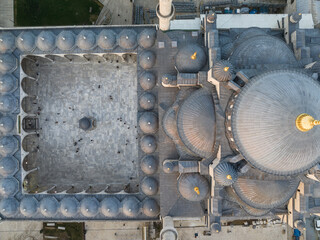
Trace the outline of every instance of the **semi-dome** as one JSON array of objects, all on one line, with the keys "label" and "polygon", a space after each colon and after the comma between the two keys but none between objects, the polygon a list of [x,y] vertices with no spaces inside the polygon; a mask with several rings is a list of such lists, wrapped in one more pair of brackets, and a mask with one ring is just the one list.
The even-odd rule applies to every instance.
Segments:
[{"label": "semi-dome", "polygon": [[187,148],[195,154],[200,156],[204,158],[208,158],[212,155],[215,142],[215,114],[214,105],[211,93],[207,90],[203,88],[194,92],[184,101],[179,109],[177,116],[177,127],[179,135],[182,141]]},{"label": "semi-dome", "polygon": [[56,36],[50,31],[42,31],[37,37],[36,41],[36,45],[41,51],[48,52],[52,51],[56,46]]},{"label": "semi-dome", "polygon": [[145,112],[140,116],[139,121],[139,126],[142,132],[146,133],[147,134],[152,134],[157,132],[158,130],[158,118],[156,114],[152,112]]},{"label": "semi-dome", "polygon": [[196,44],[187,44],[179,49],[178,53],[177,53],[175,61],[176,67],[177,68],[179,72],[186,73],[196,73],[198,72],[205,66],[207,57],[204,50],[200,45]]},{"label": "semi-dome", "polygon": [[232,185],[235,181],[237,181],[238,176],[237,172],[234,167],[230,163],[224,162],[223,163],[219,163],[214,170],[214,178],[217,183],[223,186],[228,186]]},{"label": "semi-dome", "polygon": [[268,35],[258,35],[247,40],[241,43],[236,47],[234,49],[229,59],[229,60],[235,68],[251,68],[251,66],[265,66],[269,65],[272,66],[272,69],[277,68],[283,68],[283,65],[292,68],[300,67],[292,51],[285,42],[278,38]]},{"label": "semi-dome", "polygon": [[138,216],[138,215],[140,211],[140,202],[136,197],[130,196],[128,197],[126,197],[122,202],[122,206],[123,214],[127,217],[133,218]]},{"label": "semi-dome", "polygon": [[118,41],[119,45],[122,49],[129,50],[135,49],[137,46],[137,35],[135,31],[130,29],[126,29],[122,31],[121,31],[118,37]]},{"label": "semi-dome", "polygon": [[115,48],[116,44],[116,33],[112,30],[102,30],[98,36],[97,41],[98,46],[101,48],[105,50],[110,50],[114,48]]},{"label": "semi-dome", "polygon": [[262,180],[257,177],[245,178],[247,177],[243,176],[238,178],[238,179],[232,186],[235,192],[243,202],[254,208],[263,209],[269,209],[278,207],[286,203],[293,195],[296,191],[300,182],[300,178],[294,178],[287,180],[269,180],[264,179]]},{"label": "semi-dome", "polygon": [[18,211],[19,205],[18,201],[14,198],[10,197],[11,198],[5,198],[0,201],[0,212],[3,216],[10,217],[14,216]]},{"label": "semi-dome", "polygon": [[142,151],[146,153],[146,154],[150,154],[156,151],[157,145],[155,137],[151,135],[146,135],[142,137],[140,141],[140,144]]},{"label": "semi-dome", "polygon": [[96,37],[95,33],[90,30],[82,30],[77,37],[76,42],[77,45],[80,49],[85,50],[89,50],[95,47],[96,41]]},{"label": "semi-dome", "polygon": [[0,54],[0,72],[5,73],[11,72],[15,70],[17,66],[17,59],[13,56],[15,55],[9,54]]},{"label": "semi-dome", "polygon": [[240,44],[254,37],[259,36],[266,36],[267,34],[263,29],[256,27],[253,27],[246,29],[241,33],[240,33],[234,41],[234,46],[236,47]]},{"label": "semi-dome", "polygon": [[17,81],[13,75],[11,74],[7,74],[3,75],[0,75],[0,93],[5,93],[10,92],[16,89],[17,87]]},{"label": "semi-dome", "polygon": [[181,174],[181,175],[178,181],[178,189],[181,195],[186,199],[190,201],[199,201],[203,200],[208,196],[209,190],[209,184],[207,179],[203,176],[197,173],[187,173],[185,174]]},{"label": "semi-dome", "polygon": [[73,197],[66,197],[62,199],[60,203],[60,210],[62,214],[66,217],[71,217],[75,216],[78,212],[79,208],[79,204],[78,200]]},{"label": "semi-dome", "polygon": [[9,52],[14,50],[15,46],[15,37],[12,33],[8,32],[1,32],[0,35],[0,52],[3,53]]},{"label": "semi-dome", "polygon": [[6,133],[11,132],[14,128],[14,121],[11,117],[7,116],[4,116],[0,118],[0,130],[2,133]]},{"label": "semi-dome", "polygon": [[140,86],[141,86],[143,90],[150,90],[155,87],[156,83],[156,79],[154,74],[152,72],[148,71],[145,71],[140,75],[139,80]]},{"label": "semi-dome", "polygon": [[40,210],[42,214],[43,215],[47,217],[53,217],[57,214],[59,206],[59,204],[55,197],[49,196],[48,197],[44,197],[40,202]]},{"label": "semi-dome", "polygon": [[138,37],[138,44],[143,48],[149,48],[153,46],[155,42],[156,38],[156,33],[155,29],[147,28],[141,32]]},{"label": "semi-dome", "polygon": [[300,72],[291,70],[277,70],[260,75],[250,80],[243,88],[235,100],[231,117],[231,126],[233,138],[228,139],[236,144],[236,150],[240,152],[244,158],[257,168],[263,171],[270,173],[284,175],[289,175],[299,173],[309,169],[320,161],[320,129],[317,125],[309,131],[305,132],[300,131],[296,126],[296,121],[298,116],[303,113],[309,114],[316,119],[320,119],[320,115],[317,108],[320,103],[320,84],[312,78]]},{"label": "semi-dome", "polygon": [[0,138],[0,153],[2,156],[6,156],[12,154],[18,150],[18,141],[15,137],[11,136],[5,136]]},{"label": "semi-dome", "polygon": [[141,163],[140,165],[143,172],[148,175],[151,175],[157,172],[158,166],[158,161],[154,156],[150,155],[146,155],[141,161]]},{"label": "semi-dome", "polygon": [[146,92],[144,93],[140,96],[139,103],[140,107],[145,110],[150,110],[154,108],[156,102],[156,98],[155,97],[152,93]]},{"label": "semi-dome", "polygon": [[17,109],[18,105],[18,99],[17,99],[13,96],[10,94],[0,95],[0,112],[4,112],[9,113],[7,112],[12,112]]},{"label": "semi-dome", "polygon": [[223,82],[231,80],[234,74],[234,69],[232,65],[229,61],[225,60],[221,60],[217,62],[216,62],[213,67],[212,70],[212,76],[217,80]]},{"label": "semi-dome", "polygon": [[156,200],[148,198],[149,199],[145,199],[142,206],[142,210],[143,214],[149,217],[154,217],[158,216],[160,212],[160,208]]},{"label": "semi-dome", "polygon": [[104,216],[111,217],[115,217],[119,214],[120,210],[121,203],[120,202],[117,198],[113,197],[107,197],[103,199],[101,203],[101,211]]},{"label": "semi-dome", "polygon": [[23,31],[25,32],[21,32],[16,39],[16,45],[19,50],[23,52],[30,52],[35,49],[35,36],[29,31]]},{"label": "semi-dome", "polygon": [[139,56],[139,62],[140,66],[144,69],[148,69],[152,68],[155,64],[156,60],[156,55],[151,51],[143,51]]},{"label": "semi-dome", "polygon": [[12,175],[19,169],[17,160],[13,157],[9,156],[10,157],[5,157],[0,160],[0,175],[5,177],[8,176]]},{"label": "semi-dome", "polygon": [[38,207],[38,200],[33,197],[24,197],[20,202],[20,210],[21,214],[27,217],[31,217],[35,215],[37,213]]},{"label": "semi-dome", "polygon": [[141,187],[141,191],[146,195],[151,196],[157,194],[158,190],[158,182],[155,178],[151,177],[145,177],[142,181],[140,185]]},{"label": "semi-dome", "polygon": [[14,195],[15,194],[16,194],[19,189],[19,183],[16,178],[10,177],[8,178],[1,178],[0,181],[0,195],[5,197],[9,197]]},{"label": "semi-dome", "polygon": [[82,214],[83,215],[87,217],[93,217],[97,215],[99,211],[99,202],[96,198],[92,197],[85,197],[80,203],[80,210]]},{"label": "semi-dome", "polygon": [[72,31],[67,31],[65,30],[58,34],[56,42],[58,48],[61,50],[66,51],[71,50],[75,45],[75,36]]}]

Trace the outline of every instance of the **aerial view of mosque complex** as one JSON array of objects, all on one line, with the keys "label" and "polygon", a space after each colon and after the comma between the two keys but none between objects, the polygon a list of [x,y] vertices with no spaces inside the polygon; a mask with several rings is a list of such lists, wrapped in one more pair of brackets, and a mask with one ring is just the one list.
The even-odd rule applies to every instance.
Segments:
[{"label": "aerial view of mosque complex", "polygon": [[273,219],[282,214],[289,215],[293,226],[303,229],[305,216],[311,213],[320,213],[320,191],[314,185],[320,178],[320,108],[320,29],[301,26],[305,16],[297,11],[282,18],[277,29],[258,27],[225,29],[218,27],[220,15],[210,11],[201,17],[201,31],[171,30],[175,9],[170,0],[160,0],[156,12],[160,25],[35,27],[0,29],[0,176],[0,218],[4,220],[77,221],[101,220],[108,221],[120,220],[162,221],[161,239],[179,239],[172,219],[206,219],[208,231],[219,234],[222,226],[230,221],[248,219]]}]

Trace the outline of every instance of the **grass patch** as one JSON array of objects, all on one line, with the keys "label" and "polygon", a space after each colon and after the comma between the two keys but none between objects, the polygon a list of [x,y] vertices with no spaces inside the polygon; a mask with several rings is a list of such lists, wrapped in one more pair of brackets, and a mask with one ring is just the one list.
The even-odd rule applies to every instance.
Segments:
[{"label": "grass patch", "polygon": [[[97,18],[103,6],[96,0],[15,0],[15,26],[50,26],[73,25],[91,25]],[[90,8],[92,10],[89,12]]]},{"label": "grass patch", "polygon": [[[48,227],[46,222],[44,222],[43,225],[42,234],[43,232],[44,239],[46,239],[45,236],[49,236],[58,237],[57,239],[62,240],[83,240],[85,239],[84,234],[84,223],[55,223],[55,227]],[[65,227],[65,230],[60,230],[59,231],[58,226],[63,227]]]}]

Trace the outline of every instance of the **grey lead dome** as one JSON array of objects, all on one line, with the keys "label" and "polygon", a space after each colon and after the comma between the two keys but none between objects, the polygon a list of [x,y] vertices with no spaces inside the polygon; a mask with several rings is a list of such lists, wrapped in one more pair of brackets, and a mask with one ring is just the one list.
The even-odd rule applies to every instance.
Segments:
[{"label": "grey lead dome", "polygon": [[150,110],[154,108],[156,100],[155,96],[152,93],[147,92],[143,93],[140,97],[139,102],[140,107],[145,110]]},{"label": "grey lead dome", "polygon": [[35,36],[29,31],[23,31],[25,32],[21,32],[16,39],[16,45],[19,50],[23,52],[30,52],[35,49]]},{"label": "grey lead dome", "polygon": [[10,92],[16,89],[17,87],[17,81],[13,75],[11,74],[6,74],[4,75],[0,75],[0,91],[1,93],[5,93]]},{"label": "grey lead dome", "polygon": [[17,59],[13,56],[15,55],[9,54],[0,54],[0,72],[5,73],[11,72],[15,70],[17,67]]},{"label": "grey lead dome", "polygon": [[137,217],[140,211],[140,202],[136,197],[130,196],[128,197],[127,197],[122,201],[122,205],[123,213],[126,217],[128,217],[132,218]]},{"label": "grey lead dome", "polygon": [[154,74],[148,71],[145,71],[140,75],[139,80],[140,86],[145,90],[150,90],[155,87],[156,83],[156,79]]},{"label": "grey lead dome", "polygon": [[181,174],[181,175],[178,181],[178,189],[181,195],[186,199],[190,201],[199,201],[203,200],[208,196],[209,190],[209,184],[207,179],[203,176],[197,173],[187,173],[185,174]]},{"label": "grey lead dome", "polygon": [[141,160],[141,164],[140,165],[143,172],[148,175],[151,175],[157,172],[158,166],[158,162],[155,157],[151,155],[147,155]]},{"label": "grey lead dome", "polygon": [[142,210],[143,214],[149,217],[155,217],[159,215],[160,209],[160,208],[156,200],[148,198],[149,199],[145,199],[142,206]]},{"label": "grey lead dome", "polygon": [[143,51],[139,56],[139,65],[144,69],[148,69],[152,68],[155,64],[156,60],[156,55],[151,51]]},{"label": "grey lead dome", "polygon": [[141,187],[141,191],[146,195],[150,196],[155,195],[158,191],[158,182],[155,178],[151,177],[145,177],[142,181],[140,185]]},{"label": "grey lead dome", "polygon": [[13,157],[5,157],[0,160],[0,174],[5,177],[14,174],[18,169],[18,164],[17,160]]},{"label": "grey lead dome", "polygon": [[6,133],[11,132],[14,128],[14,121],[11,117],[7,116],[5,116],[0,118],[0,130],[2,133]]},{"label": "grey lead dome", "polygon": [[149,48],[153,46],[155,42],[156,38],[156,31],[153,29],[145,29],[139,34],[138,38],[138,42],[141,47],[145,48]]},{"label": "grey lead dome", "polygon": [[17,192],[19,188],[19,183],[16,178],[10,177],[8,178],[4,178],[0,179],[0,195],[5,197],[9,197],[15,195]]},{"label": "grey lead dome", "polygon": [[115,48],[116,44],[116,33],[112,30],[102,30],[98,36],[97,41],[98,46],[101,48],[105,50],[110,50],[114,48]]},{"label": "grey lead dome", "polygon": [[320,114],[317,110],[320,103],[320,86],[319,82],[300,72],[292,70],[277,70],[257,76],[250,80],[244,87],[235,100],[231,117],[231,123],[233,138],[238,150],[247,161],[260,170],[273,174],[288,175],[296,174],[311,168],[320,161],[320,128],[316,126],[311,130],[307,132],[302,132],[297,129],[295,125],[296,119],[300,114],[305,113],[309,114],[316,119],[320,119]]},{"label": "grey lead dome", "polygon": [[106,197],[106,198],[102,200],[101,205],[101,210],[102,214],[108,217],[115,217],[119,214],[120,210],[120,202],[117,198],[113,197]]},{"label": "grey lead dome", "polygon": [[90,30],[82,30],[77,37],[76,42],[77,45],[80,49],[85,50],[89,50],[95,47],[96,42],[96,38],[95,33],[94,33]]},{"label": "grey lead dome", "polygon": [[48,52],[52,51],[56,46],[56,36],[50,31],[42,31],[37,37],[36,41],[36,45],[41,51]]},{"label": "grey lead dome", "polygon": [[80,210],[82,214],[83,215],[87,217],[93,217],[98,214],[99,208],[99,203],[97,199],[93,197],[85,197],[80,203]]},{"label": "grey lead dome", "polygon": [[[198,72],[205,66],[207,57],[204,50],[200,45],[196,44],[187,44],[179,49],[178,54],[177,52],[175,63],[177,68],[179,72],[186,73],[196,73]],[[192,56],[195,56],[193,60]]]},{"label": "grey lead dome", "polygon": [[44,197],[40,202],[40,210],[42,214],[43,215],[47,217],[52,217],[56,215],[58,210],[59,204],[55,197],[49,196],[48,197]]},{"label": "grey lead dome", "polygon": [[36,214],[36,213],[38,209],[38,201],[33,197],[24,197],[20,202],[20,210],[21,214],[27,217],[31,217]]},{"label": "grey lead dome", "polygon": [[18,141],[15,137],[11,136],[5,136],[0,138],[0,153],[2,156],[6,156],[12,154],[18,150]]},{"label": "grey lead dome", "polygon": [[235,181],[237,181],[238,176],[237,172],[233,166],[230,163],[224,162],[223,163],[219,163],[214,170],[214,178],[216,182],[223,186],[228,186],[232,185]]},{"label": "grey lead dome", "polygon": [[122,31],[121,31],[119,35],[118,36],[118,42],[120,47],[126,50],[132,50],[136,48],[137,46],[137,35],[135,31],[130,29],[126,29]]},{"label": "grey lead dome", "polygon": [[18,99],[13,96],[13,95],[10,94],[0,95],[0,112],[6,112],[4,113],[12,112],[17,109],[18,105]]},{"label": "grey lead dome", "polygon": [[62,214],[66,217],[72,217],[76,215],[78,213],[79,209],[79,204],[78,200],[73,197],[66,197],[62,199],[60,203],[60,210]]},{"label": "grey lead dome", "polygon": [[67,31],[65,30],[58,34],[56,42],[58,48],[65,51],[71,50],[75,45],[75,37],[72,31]]},{"label": "grey lead dome", "polygon": [[5,198],[0,201],[0,212],[3,216],[10,217],[14,216],[18,211],[19,205],[18,201],[14,198],[10,197],[12,198]]},{"label": "grey lead dome", "polygon": [[145,112],[140,116],[139,121],[139,126],[142,132],[146,133],[147,134],[152,134],[157,132],[158,130],[158,118],[156,114],[152,112]]},{"label": "grey lead dome", "polygon": [[143,136],[140,140],[140,144],[142,151],[146,153],[146,154],[150,154],[154,152],[155,152],[155,151],[157,147],[156,139],[151,135],[147,135]]},{"label": "grey lead dome", "polygon": [[15,48],[15,37],[12,33],[8,32],[4,32],[0,33],[0,51],[1,53],[5,53],[11,51]]}]

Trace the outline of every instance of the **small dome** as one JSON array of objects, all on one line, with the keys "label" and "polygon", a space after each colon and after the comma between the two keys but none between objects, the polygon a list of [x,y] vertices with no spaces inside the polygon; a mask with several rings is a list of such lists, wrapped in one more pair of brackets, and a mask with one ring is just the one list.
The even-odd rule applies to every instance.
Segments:
[{"label": "small dome", "polygon": [[142,206],[142,210],[143,214],[149,217],[154,217],[158,216],[160,212],[160,208],[156,200],[152,199],[145,199]]},{"label": "small dome", "polygon": [[133,218],[138,216],[138,215],[140,211],[140,202],[136,197],[128,196],[130,197],[127,197],[122,201],[122,205],[123,213],[125,216]]},{"label": "small dome", "polygon": [[154,74],[148,71],[144,71],[140,76],[139,81],[140,85],[142,88],[142,89],[146,90],[150,90],[155,87],[156,83],[156,79]]},{"label": "small dome", "polygon": [[15,55],[9,54],[1,54],[0,57],[0,72],[4,73],[11,72],[15,70],[17,66],[17,59],[13,56]]},{"label": "small dome", "polygon": [[207,57],[204,50],[200,45],[196,44],[188,44],[180,48],[176,56],[176,66],[179,72],[186,73],[197,73],[205,66]]},{"label": "small dome", "polygon": [[237,172],[233,166],[229,163],[225,162],[221,163],[219,163],[214,170],[214,175],[215,181],[219,184],[223,186],[229,186],[231,185],[237,180],[238,176]]},{"label": "small dome", "polygon": [[158,161],[155,157],[151,155],[147,155],[141,160],[141,164],[140,165],[143,172],[148,175],[151,175],[157,172],[158,166]]},{"label": "small dome", "polygon": [[54,217],[57,213],[59,206],[59,204],[55,197],[49,196],[49,197],[45,197],[41,200],[40,205],[40,210],[42,214],[43,215],[47,217]]},{"label": "small dome", "polygon": [[71,217],[75,216],[78,212],[79,208],[79,204],[78,200],[73,197],[66,197],[62,199],[60,205],[60,210],[62,214],[66,217]]},{"label": "small dome", "polygon": [[140,107],[145,110],[150,110],[154,108],[156,102],[156,98],[155,97],[152,93],[146,92],[144,93],[140,96],[139,103]]},{"label": "small dome", "polygon": [[228,81],[232,79],[234,73],[234,69],[232,65],[229,61],[225,60],[222,60],[215,63],[212,69],[212,74],[215,79],[222,82]]},{"label": "small dome", "polygon": [[152,68],[155,64],[156,60],[156,58],[155,54],[151,51],[143,51],[139,56],[139,62],[140,66],[144,69],[148,69]]},{"label": "small dome", "polygon": [[221,225],[218,223],[212,223],[210,227],[213,232],[218,233],[221,231]]},{"label": "small dome", "polygon": [[13,157],[5,157],[0,160],[0,174],[5,177],[14,174],[18,169],[18,164],[17,160]]},{"label": "small dome", "polygon": [[56,43],[58,48],[65,51],[71,50],[75,45],[75,36],[72,31],[67,31],[63,30],[57,37],[57,43]]},{"label": "small dome", "polygon": [[16,178],[10,177],[8,178],[4,178],[0,179],[0,195],[5,197],[9,197],[15,195],[19,189],[19,183]]},{"label": "small dome", "polygon": [[142,181],[140,187],[141,185],[141,191],[146,195],[151,196],[157,194],[158,190],[158,182],[155,178],[151,177],[145,177]]},{"label": "small dome", "polygon": [[98,36],[97,41],[99,47],[105,50],[110,50],[114,48],[115,48],[116,44],[116,33],[112,30],[102,30]]},{"label": "small dome", "polygon": [[35,36],[29,31],[25,31],[21,33],[20,33],[18,37],[16,39],[16,45],[19,50],[23,52],[31,52],[35,47]]},{"label": "small dome", "polygon": [[56,36],[50,31],[42,31],[37,37],[36,41],[36,45],[41,51],[48,52],[52,51],[55,47],[56,46],[55,39],[56,41]]},{"label": "small dome", "polygon": [[6,74],[4,75],[0,75],[0,92],[3,93],[10,92],[16,89],[17,87],[17,80],[13,77],[14,76],[10,74]]},{"label": "small dome", "polygon": [[14,127],[14,121],[11,117],[7,116],[5,116],[0,118],[0,131],[3,133],[7,133],[12,131]]},{"label": "small dome", "polygon": [[14,50],[15,44],[15,37],[12,33],[8,32],[4,32],[0,33],[0,52],[3,53],[9,52]]},{"label": "small dome", "polygon": [[306,230],[306,224],[303,220],[299,219],[300,220],[295,220],[294,223],[294,227],[298,229],[299,231],[303,231]]},{"label": "small dome", "polygon": [[12,112],[17,109],[18,105],[18,99],[17,99],[13,96],[10,94],[0,95],[0,112]]},{"label": "small dome", "polygon": [[91,125],[91,120],[89,118],[85,117],[83,117],[83,118],[79,120],[79,126],[81,129],[86,131],[86,130],[90,129],[92,124]]},{"label": "small dome", "polygon": [[115,217],[119,214],[120,208],[120,202],[117,198],[113,197],[106,197],[101,203],[101,208],[102,214],[108,217]]},{"label": "small dome", "polygon": [[0,153],[2,156],[6,156],[12,154],[18,150],[18,141],[15,137],[11,136],[5,136],[1,138],[0,139]]},{"label": "small dome", "polygon": [[3,216],[10,217],[14,216],[17,213],[19,205],[18,201],[14,198],[5,198],[0,201],[0,212]]},{"label": "small dome", "polygon": [[203,88],[193,92],[188,98],[184,100],[179,109],[177,116],[177,127],[180,138],[183,143],[191,152],[204,158],[209,158],[213,154],[213,150],[215,142],[215,135],[214,133],[216,128],[214,104],[212,94],[207,90]]},{"label": "small dome", "polygon": [[93,217],[98,214],[99,210],[99,202],[96,198],[92,197],[85,197],[80,203],[80,208],[82,215],[86,216],[87,217]]},{"label": "small dome", "polygon": [[139,121],[139,126],[142,131],[147,134],[152,134],[157,132],[158,130],[158,118],[156,114],[152,112],[145,112],[140,116]]},{"label": "small dome", "polygon": [[137,47],[137,35],[135,31],[130,29],[131,30],[127,29],[128,30],[124,30],[119,34],[118,38],[119,46],[123,49],[127,50],[131,50]]},{"label": "small dome", "polygon": [[146,154],[150,154],[154,152],[155,152],[155,151],[157,147],[156,139],[151,135],[146,135],[141,138],[140,143],[142,151],[146,153]]},{"label": "small dome", "polygon": [[209,192],[209,184],[207,179],[203,176],[197,173],[189,173],[185,174],[181,174],[181,175],[178,181],[178,188],[181,195],[186,199],[190,201],[199,201],[204,200],[207,196]]},{"label": "small dome", "polygon": [[174,171],[174,167],[175,167],[173,163],[169,161],[166,161],[163,165],[163,171],[166,173],[172,173]]},{"label": "small dome", "polygon": [[38,201],[33,197],[24,197],[20,202],[20,210],[21,214],[27,217],[31,217],[36,214],[36,213],[38,209]]},{"label": "small dome", "polygon": [[139,34],[138,39],[138,44],[143,48],[149,48],[153,46],[155,42],[156,38],[156,33],[155,29],[145,29]]},{"label": "small dome", "polygon": [[76,39],[77,45],[78,47],[83,50],[89,50],[93,48],[95,46],[96,42],[96,34],[89,30],[82,30],[77,37],[77,41]]}]

